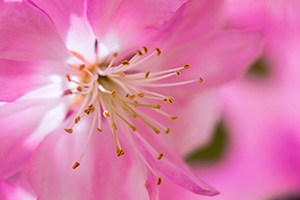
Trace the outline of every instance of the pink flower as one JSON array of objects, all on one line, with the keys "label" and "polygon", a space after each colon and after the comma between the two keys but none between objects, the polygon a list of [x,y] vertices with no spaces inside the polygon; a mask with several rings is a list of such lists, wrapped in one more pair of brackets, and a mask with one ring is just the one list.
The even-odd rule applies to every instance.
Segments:
[{"label": "pink flower", "polygon": [[[177,184],[197,194],[210,195],[218,194],[214,189],[197,178],[171,149],[175,149],[182,155],[190,151],[206,139],[218,114],[214,87],[238,77],[244,70],[258,55],[262,39],[261,33],[255,31],[245,32],[219,30],[222,5],[222,1],[140,1],[135,0],[117,1],[55,1],[47,2],[40,0],[30,1],[5,1],[0,4],[1,11],[0,55],[1,59],[0,78],[1,91],[0,99],[6,102],[1,107],[1,124],[3,128],[1,135],[1,150],[0,156],[3,162],[0,173],[5,180],[24,168],[31,158],[28,179],[39,199],[144,199],[149,197],[156,200],[158,188],[168,178]],[[200,137],[198,142],[194,139],[196,135]],[[195,110],[199,105],[204,110]],[[198,119],[205,119],[200,125]]]}]

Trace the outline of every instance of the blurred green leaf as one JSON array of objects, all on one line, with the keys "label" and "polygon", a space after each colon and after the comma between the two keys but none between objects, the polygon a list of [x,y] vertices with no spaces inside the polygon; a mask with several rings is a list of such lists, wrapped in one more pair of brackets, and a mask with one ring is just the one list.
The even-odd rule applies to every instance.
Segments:
[{"label": "blurred green leaf", "polygon": [[207,146],[200,148],[187,157],[186,160],[188,162],[216,162],[220,160],[222,158],[226,151],[228,144],[228,133],[224,124],[224,122],[220,121],[217,125],[214,132],[213,137],[211,141]]},{"label": "blurred green leaf", "polygon": [[270,67],[267,62],[267,61],[262,58],[260,59],[259,59],[254,63],[253,64],[249,69],[247,73],[247,75],[255,76],[258,77],[262,78],[267,77],[270,75]]}]

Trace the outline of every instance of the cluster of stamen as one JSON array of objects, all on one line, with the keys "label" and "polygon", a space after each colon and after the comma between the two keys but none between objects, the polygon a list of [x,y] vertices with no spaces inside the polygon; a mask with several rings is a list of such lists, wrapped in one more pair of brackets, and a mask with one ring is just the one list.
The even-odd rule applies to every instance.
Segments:
[{"label": "cluster of stamen", "polygon": [[[161,104],[148,104],[146,100],[157,100],[163,103],[169,103],[173,104],[175,101],[173,97],[152,91],[148,88],[169,87],[183,85],[195,82],[202,82],[203,78],[172,83],[156,83],[167,78],[174,76],[180,77],[182,70],[191,68],[187,64],[181,67],[157,72],[150,72],[150,71],[135,73],[139,66],[146,64],[147,61],[155,56],[159,56],[163,53],[157,48],[150,54],[147,47],[142,47],[142,50],[137,50],[135,56],[128,60],[124,60],[116,67],[115,62],[118,54],[114,53],[109,57],[110,63],[105,60],[99,63],[90,64],[78,53],[71,51],[73,55],[84,63],[79,66],[75,67],[84,74],[81,81],[76,81],[69,75],[66,76],[68,81],[77,85],[73,90],[69,89],[64,92],[64,95],[79,95],[81,103],[74,115],[71,125],[64,130],[71,134],[75,125],[79,123],[83,117],[93,114],[91,127],[83,152],[80,156],[80,160],[74,164],[73,169],[77,168],[86,151],[88,143],[93,132],[93,126],[100,132],[103,132],[102,125],[103,121],[102,117],[106,118],[110,124],[115,143],[117,157],[124,155],[125,151],[121,147],[116,132],[118,130],[116,120],[121,121],[134,132],[138,129],[133,125],[130,118],[137,118],[145,124],[157,134],[164,130],[166,135],[171,132],[171,127],[166,127],[157,121],[144,114],[139,108],[145,108],[150,109],[159,114],[169,118],[172,121],[178,119],[178,116],[171,115],[161,110]],[[160,160],[163,158],[163,153],[159,153],[157,159]],[[159,176],[157,185],[161,185],[161,179]],[[95,47],[99,48],[96,41]],[[98,48],[94,51],[98,54]]]}]

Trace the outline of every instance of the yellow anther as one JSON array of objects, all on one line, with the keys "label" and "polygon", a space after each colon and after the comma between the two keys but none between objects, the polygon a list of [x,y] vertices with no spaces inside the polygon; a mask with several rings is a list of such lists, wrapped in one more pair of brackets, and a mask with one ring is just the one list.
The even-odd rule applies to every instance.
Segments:
[{"label": "yellow anther", "polygon": [[148,48],[144,46],[141,48],[143,48],[145,53],[147,54],[148,52]]},{"label": "yellow anther", "polygon": [[114,52],[116,53],[113,53],[113,57],[117,57],[118,56],[118,52]]},{"label": "yellow anther", "polygon": [[133,131],[135,132],[137,129],[135,126],[130,126]]},{"label": "yellow anther", "polygon": [[150,71],[148,70],[145,75],[145,79],[147,79],[149,77],[150,73]]},{"label": "yellow anther", "polygon": [[125,154],[125,151],[123,149],[119,149],[117,152],[117,156],[119,157]]},{"label": "yellow anther", "polygon": [[110,115],[108,111],[104,111],[103,114],[105,117],[109,117]]},{"label": "yellow anther", "polygon": [[158,160],[162,160],[160,159],[165,155],[161,152],[157,158]]},{"label": "yellow anther", "polygon": [[165,134],[169,134],[171,130],[170,127],[168,127],[165,133]]},{"label": "yellow anther", "polygon": [[72,128],[68,129],[65,128],[64,130],[69,133],[71,134],[73,131],[73,129]]},{"label": "yellow anther", "polygon": [[69,95],[73,94],[72,90],[68,89],[64,91],[63,95]]},{"label": "yellow anther", "polygon": [[78,86],[77,89],[77,91],[81,92],[83,89],[81,86]]},{"label": "yellow anther", "polygon": [[162,108],[161,107],[161,105],[156,105],[154,106],[153,107],[153,108],[158,109]]},{"label": "yellow anther", "polygon": [[161,56],[161,50],[159,48],[155,48],[155,49],[157,52],[158,57],[160,54]]},{"label": "yellow anther", "polygon": [[138,55],[142,56],[143,55],[142,51],[139,50],[135,51],[139,54]]},{"label": "yellow anther", "polygon": [[161,131],[156,129],[154,129],[154,131],[156,134],[160,134]]},{"label": "yellow anther", "polygon": [[161,185],[162,182],[162,178],[160,177],[158,177],[157,185]]},{"label": "yellow anther", "polygon": [[187,64],[185,64],[184,67],[184,69],[189,69],[191,67]]},{"label": "yellow anther", "polygon": [[112,90],[111,95],[113,97],[117,96],[116,95],[116,90]]},{"label": "yellow anther", "polygon": [[134,101],[134,106],[137,107],[139,103],[138,101]]},{"label": "yellow anther", "polygon": [[137,96],[141,97],[141,98],[145,96],[145,94],[143,93],[138,93]]},{"label": "yellow anther", "polygon": [[179,118],[178,116],[171,116],[171,120],[173,121]]},{"label": "yellow anther", "polygon": [[169,104],[170,103],[174,104],[172,103],[174,103],[174,98],[172,97],[168,97]]},{"label": "yellow anther", "polygon": [[202,77],[199,78],[199,83],[202,83],[203,81]]},{"label": "yellow anther", "polygon": [[82,63],[79,67],[79,70],[83,70],[85,67],[84,63],[83,65]]},{"label": "yellow anther", "polygon": [[95,108],[92,103],[91,106],[90,104],[88,108],[84,110],[84,114],[85,113],[88,115],[94,112],[95,110]]},{"label": "yellow anther", "polygon": [[175,72],[177,77],[179,77],[181,75],[180,71],[176,70]]},{"label": "yellow anther", "polygon": [[79,116],[77,117],[76,117],[74,121],[76,125],[80,120],[82,118]]},{"label": "yellow anther", "polygon": [[101,128],[97,127],[97,129],[100,133],[101,132],[104,130]]},{"label": "yellow anther", "polygon": [[166,103],[168,102],[168,99],[163,99],[163,102]]},{"label": "yellow anther", "polygon": [[71,80],[70,75],[67,74],[66,76],[69,82],[71,82]]},{"label": "yellow anther", "polygon": [[75,169],[81,165],[79,164],[81,163],[77,162],[71,167],[74,169]]},{"label": "yellow anther", "polygon": [[131,95],[128,93],[124,96],[127,98]]},{"label": "yellow anther", "polygon": [[120,63],[123,65],[129,65],[130,64],[128,60],[125,60]]},{"label": "yellow anther", "polygon": [[137,96],[134,94],[132,95],[131,96],[130,94],[129,99],[132,100]]},{"label": "yellow anther", "polygon": [[125,78],[126,76],[124,72],[123,71],[119,71],[117,72],[121,78]]}]

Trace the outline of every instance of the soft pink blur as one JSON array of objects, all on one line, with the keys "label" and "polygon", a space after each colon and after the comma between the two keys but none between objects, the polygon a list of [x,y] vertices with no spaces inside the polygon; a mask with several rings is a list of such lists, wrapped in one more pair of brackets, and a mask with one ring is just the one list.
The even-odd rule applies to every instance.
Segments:
[{"label": "soft pink blur", "polygon": [[[262,61],[267,67],[267,74],[248,73],[243,79],[229,84],[220,91],[222,97],[224,113],[222,117],[228,132],[229,142],[224,156],[218,162],[196,165],[199,174],[219,189],[221,195],[211,198],[199,197],[178,188],[173,194],[161,192],[162,199],[209,199],[232,200],[241,199],[246,200],[269,199],[298,199],[300,195],[300,97],[299,89],[300,83],[299,75],[300,71],[300,40],[299,1],[261,1],[249,0],[245,1],[235,0],[227,0],[228,27],[234,27],[246,30],[259,29],[263,30],[266,35],[266,44]],[[166,191],[174,186],[170,184],[165,186]]]}]

